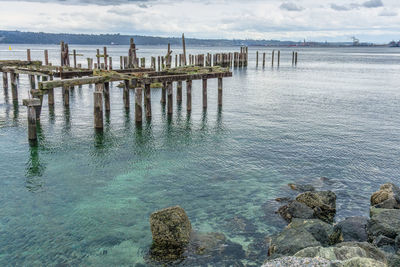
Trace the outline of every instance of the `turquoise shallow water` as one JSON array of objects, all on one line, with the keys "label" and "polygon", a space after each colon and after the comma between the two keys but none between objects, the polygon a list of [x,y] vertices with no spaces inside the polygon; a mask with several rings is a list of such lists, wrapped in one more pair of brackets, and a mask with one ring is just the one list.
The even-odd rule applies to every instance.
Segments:
[{"label": "turquoise shallow water", "polygon": [[[113,84],[111,95],[111,114],[106,120],[104,134],[96,134],[93,128],[93,87],[85,86],[72,90],[70,110],[63,109],[60,89],[56,90],[56,103],[54,112],[49,111],[45,100],[40,124],[41,130],[39,145],[31,148],[27,141],[26,108],[21,105],[22,99],[27,97],[28,87],[27,76],[20,76],[19,106],[14,106],[0,87],[0,266],[53,266],[60,264],[75,266],[133,266],[143,262],[152,241],[148,220],[151,211],[178,204],[185,209],[195,229],[205,232],[221,232],[247,250],[266,235],[280,230],[285,225],[272,213],[276,206],[272,199],[288,194],[286,183],[299,181],[335,191],[338,197],[338,220],[347,216],[368,214],[369,195],[385,182],[399,182],[400,137],[399,108],[400,50],[392,48],[299,49],[299,67],[291,67],[291,49],[282,48],[281,68],[255,67],[255,49],[250,49],[250,65],[247,69],[235,70],[232,78],[224,79],[224,105],[220,111],[217,107],[217,82],[209,81],[209,109],[203,113],[201,106],[201,83],[193,82],[193,112],[187,115],[184,103],[181,108],[175,104],[173,118],[168,118],[159,102],[161,94],[159,89],[152,89],[153,119],[138,126],[134,123],[134,109],[126,113],[122,105],[122,91]],[[10,53],[7,45],[0,45],[0,59],[24,58],[28,46],[16,45]],[[49,49],[52,63],[58,63],[58,46],[31,46],[33,59],[42,59],[43,49]],[[228,227],[235,216],[247,220],[251,226],[249,231],[243,232]],[[165,47],[139,47],[139,56],[147,56],[164,54]],[[120,63],[118,57],[128,51],[126,46],[111,46],[108,51],[114,58],[114,67]],[[94,55],[96,46],[70,46],[85,56],[78,59],[84,64],[86,55]],[[236,48],[193,48],[188,53],[215,51],[232,51]],[[259,259],[237,257],[244,264],[259,264]],[[226,263],[209,260],[211,266],[220,266]],[[320,177],[330,178],[328,183],[321,182]],[[131,105],[135,101],[131,93]]]}]

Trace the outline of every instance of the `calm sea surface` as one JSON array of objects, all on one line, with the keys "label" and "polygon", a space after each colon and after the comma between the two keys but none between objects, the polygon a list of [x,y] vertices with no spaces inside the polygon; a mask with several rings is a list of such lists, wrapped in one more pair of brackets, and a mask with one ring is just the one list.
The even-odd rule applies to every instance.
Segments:
[{"label": "calm sea surface", "polygon": [[[40,140],[37,147],[30,147],[27,140],[27,113],[21,99],[28,97],[28,81],[26,75],[21,75],[19,89],[19,106],[12,105],[10,88],[7,97],[0,84],[0,266],[111,266],[142,266],[152,240],[148,219],[152,211],[178,204],[185,209],[195,229],[204,232],[221,232],[250,254],[253,243],[281,229],[284,225],[273,212],[277,206],[272,199],[289,194],[286,184],[292,182],[312,184],[318,188],[334,190],[338,197],[337,221],[347,216],[368,214],[370,194],[385,182],[400,183],[400,48],[317,48],[299,49],[299,63],[296,69],[291,66],[291,49],[282,48],[281,68],[270,68],[271,49],[251,48],[249,68],[233,71],[233,77],[224,79],[224,102],[221,111],[217,107],[217,80],[209,80],[209,109],[203,113],[201,101],[201,82],[193,82],[193,109],[191,115],[186,112],[185,85],[182,108],[174,103],[174,115],[169,119],[160,103],[161,89],[152,89],[153,119],[137,126],[134,121],[134,95],[131,91],[131,112],[124,112],[121,89],[114,82],[111,91],[111,114],[105,121],[104,134],[96,134],[93,128],[93,86],[75,87],[71,93],[70,110],[63,108],[60,87],[55,90],[56,102],[54,112],[49,112],[45,96],[40,125]],[[16,45],[0,45],[0,59],[26,59],[26,48],[31,48],[33,59],[43,60],[43,49],[48,49],[52,64],[59,64],[58,46]],[[86,56],[94,57],[97,46],[69,46],[80,53],[79,62],[86,66]],[[145,56],[150,64],[150,56],[165,55],[166,47],[139,47],[139,56]],[[109,52],[114,58],[114,68],[119,67],[119,56],[127,54],[128,46],[109,46]],[[236,51],[240,48],[190,48],[187,53]],[[255,50],[267,52],[267,66],[255,68]],[[245,233],[231,226],[235,216],[251,225]],[[244,264],[260,264],[256,259],[238,259]],[[224,265],[218,259],[208,262],[213,266]]]}]

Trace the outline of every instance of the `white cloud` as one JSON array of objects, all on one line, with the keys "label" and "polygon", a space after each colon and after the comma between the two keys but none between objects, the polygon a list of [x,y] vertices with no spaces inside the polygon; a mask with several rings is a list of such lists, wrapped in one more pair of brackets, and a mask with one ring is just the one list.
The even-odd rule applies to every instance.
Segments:
[{"label": "white cloud", "polygon": [[360,37],[361,41],[373,41],[384,42],[399,38],[400,26],[400,19],[397,13],[400,8],[399,0],[385,0],[383,8],[377,1],[354,0],[352,3],[345,0],[334,0],[316,4],[314,0],[291,0],[287,1],[277,0],[250,0],[246,1],[236,0],[210,0],[206,2],[199,0],[160,0],[138,1],[123,0],[111,1],[100,0],[30,1],[1,1],[0,17],[0,29],[13,30],[52,32],[91,33],[110,33],[133,34],[165,36],[180,36],[183,31],[187,37],[208,38],[234,38],[238,39],[253,38],[257,39],[312,40],[324,41],[325,39],[347,41],[354,35]]}]

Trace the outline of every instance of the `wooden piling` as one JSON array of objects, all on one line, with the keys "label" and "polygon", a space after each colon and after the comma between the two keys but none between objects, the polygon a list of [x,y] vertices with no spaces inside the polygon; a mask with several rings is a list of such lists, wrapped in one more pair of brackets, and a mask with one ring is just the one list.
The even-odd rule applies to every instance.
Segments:
[{"label": "wooden piling", "polygon": [[190,112],[192,108],[192,80],[187,80],[186,83],[187,99],[187,111]]},{"label": "wooden piling", "polygon": [[109,57],[109,64],[108,68],[109,70],[113,70],[112,57]]},{"label": "wooden piling", "polygon": [[258,63],[259,53],[257,50],[256,55],[256,67],[258,67]]},{"label": "wooden piling", "polygon": [[158,56],[158,71],[161,71],[161,58],[162,57]]},{"label": "wooden piling", "polygon": [[110,112],[110,84],[109,82],[105,82],[104,85],[104,102],[105,110],[106,112]]},{"label": "wooden piling", "polygon": [[14,102],[17,102],[18,100],[18,96],[17,81],[17,77],[15,72],[13,71],[11,71],[10,74],[11,84],[12,94],[12,98]]},{"label": "wooden piling", "polygon": [[129,93],[130,87],[129,80],[125,80],[124,82],[123,95],[123,100],[125,109],[127,109],[127,111],[130,107],[130,100]]},{"label": "wooden piling", "polygon": [[73,60],[74,68],[78,67],[77,66],[76,51],[74,48],[73,53]]},{"label": "wooden piling", "polygon": [[52,88],[48,90],[48,105],[50,106],[54,106],[55,101],[54,100],[54,89]]},{"label": "wooden piling", "polygon": [[100,50],[99,49],[95,50],[97,51],[96,55],[97,59],[97,67],[99,70],[101,66],[100,59]]},{"label": "wooden piling", "polygon": [[218,106],[222,106],[222,102],[223,90],[223,79],[224,78],[220,77],[218,79]]},{"label": "wooden piling", "polygon": [[186,67],[187,64],[186,57],[186,49],[185,38],[184,34],[182,34],[182,38],[183,52],[183,63]]},{"label": "wooden piling", "polygon": [[294,59],[295,55],[294,57],[295,53],[296,52],[292,51],[292,65],[294,65]]},{"label": "wooden piling", "polygon": [[37,139],[37,130],[36,111],[35,106],[32,105],[28,105],[27,107],[28,125],[28,139],[31,141],[36,141]]},{"label": "wooden piling", "polygon": [[167,82],[167,90],[168,106],[168,114],[172,114],[173,112],[173,93],[172,82]]},{"label": "wooden piling", "polygon": [[295,64],[297,67],[298,57],[298,52],[295,52]]},{"label": "wooden piling", "polygon": [[63,96],[63,103],[65,107],[69,107],[69,86],[63,86],[62,90]]},{"label": "wooden piling", "polygon": [[277,62],[279,68],[280,65],[280,50],[278,50],[278,61]]},{"label": "wooden piling", "polygon": [[44,54],[45,62],[44,62],[47,67],[49,64],[48,51],[49,50],[44,50]]},{"label": "wooden piling", "polygon": [[203,109],[206,109],[207,107],[207,79],[203,79],[202,81],[203,89]]},{"label": "wooden piling", "polygon": [[95,86],[95,92],[93,93],[94,97],[94,128],[99,129],[103,129],[103,98],[102,100],[103,94],[103,88],[104,84],[102,83],[97,83]]},{"label": "wooden piling", "polygon": [[135,89],[135,121],[138,122],[142,122],[142,97],[143,91],[141,87],[139,87]]},{"label": "wooden piling", "polygon": [[27,49],[27,61],[31,61],[31,50],[29,49]]},{"label": "wooden piling", "polygon": [[4,72],[3,70],[3,89],[6,90],[8,89],[8,77],[7,72]]},{"label": "wooden piling", "polygon": [[272,54],[272,60],[271,63],[273,67],[274,65],[274,56],[275,52],[273,49]]},{"label": "wooden piling", "polygon": [[120,69],[123,69],[123,56],[120,56]]},{"label": "wooden piling", "polygon": [[182,102],[182,81],[178,81],[177,84],[177,102],[180,103]]},{"label": "wooden piling", "polygon": [[165,104],[166,102],[167,87],[167,83],[165,82],[163,82],[162,90],[161,95],[161,101],[160,99],[161,104]]},{"label": "wooden piling", "polygon": [[107,70],[108,68],[108,60],[107,47],[103,47],[104,63],[104,69]]},{"label": "wooden piling", "polygon": [[265,51],[263,54],[263,69],[265,67],[266,55]]},{"label": "wooden piling", "polygon": [[147,118],[151,118],[152,117],[151,100],[151,84],[149,83],[145,83],[144,96],[145,102],[144,100],[146,115]]}]

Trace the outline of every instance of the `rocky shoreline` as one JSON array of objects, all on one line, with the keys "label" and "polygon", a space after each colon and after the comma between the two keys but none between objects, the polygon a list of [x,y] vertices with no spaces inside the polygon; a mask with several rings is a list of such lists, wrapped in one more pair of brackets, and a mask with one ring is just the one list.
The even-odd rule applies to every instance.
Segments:
[{"label": "rocky shoreline", "polygon": [[[316,191],[313,186],[288,184],[292,190],[298,191],[298,195],[294,199],[288,198],[275,199],[283,205],[276,211],[288,224],[281,232],[265,238],[260,246],[265,260],[263,267],[278,266],[340,266],[344,267],[361,266],[400,266],[400,188],[393,184],[388,183],[381,186],[371,197],[370,217],[349,217],[336,223],[334,221],[336,210],[336,194],[331,191]],[[150,222],[153,239],[153,243],[148,256],[148,261],[153,263],[178,264],[185,259],[185,265],[206,265],[210,259],[216,259],[223,260],[225,266],[250,266],[234,260],[238,258],[244,259],[253,256],[243,250],[242,246],[227,239],[223,234],[215,233],[199,233],[193,230],[188,217],[183,209],[177,206],[155,212],[150,217]],[[234,223],[242,223],[245,230],[246,222],[237,217]]]}]

